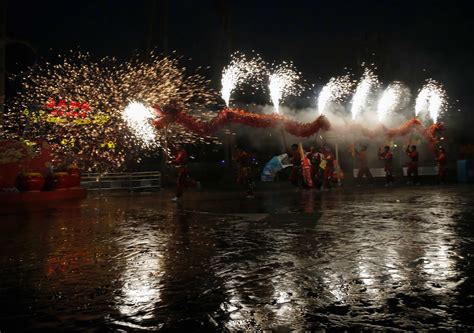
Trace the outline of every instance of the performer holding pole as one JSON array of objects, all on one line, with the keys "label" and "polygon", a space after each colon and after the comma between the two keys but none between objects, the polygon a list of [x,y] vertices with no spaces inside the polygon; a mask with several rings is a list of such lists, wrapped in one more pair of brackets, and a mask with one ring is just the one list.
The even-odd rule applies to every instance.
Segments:
[{"label": "performer holding pole", "polygon": [[384,161],[384,169],[386,176],[386,182],[385,186],[387,187],[393,185],[393,155],[391,151],[389,146],[385,146],[383,152],[379,147],[378,153],[379,159]]},{"label": "performer holding pole", "polygon": [[177,201],[181,198],[186,187],[191,187],[200,186],[200,183],[193,180],[193,179],[189,178],[187,170],[188,154],[181,144],[177,144],[176,149],[175,158],[170,162],[175,166],[177,173],[177,185],[176,194],[172,201]]}]

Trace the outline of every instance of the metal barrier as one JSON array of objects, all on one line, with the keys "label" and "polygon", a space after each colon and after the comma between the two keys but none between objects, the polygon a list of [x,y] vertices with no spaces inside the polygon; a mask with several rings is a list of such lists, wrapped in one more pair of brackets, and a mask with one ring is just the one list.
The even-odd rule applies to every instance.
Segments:
[{"label": "metal barrier", "polygon": [[127,189],[131,190],[138,189],[161,188],[161,173],[158,171],[152,171],[150,172],[115,173],[98,174],[100,173],[85,173],[81,175],[81,186],[89,190],[110,190]]}]

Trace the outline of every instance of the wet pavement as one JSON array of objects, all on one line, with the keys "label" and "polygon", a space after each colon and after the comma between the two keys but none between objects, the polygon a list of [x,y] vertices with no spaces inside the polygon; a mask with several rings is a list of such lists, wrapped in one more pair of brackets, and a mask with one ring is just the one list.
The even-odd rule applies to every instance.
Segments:
[{"label": "wet pavement", "polygon": [[35,211],[23,210],[0,215],[0,309],[0,332],[30,330],[93,331],[240,331],[270,330],[275,331],[336,329],[395,330],[431,329],[469,331],[474,330],[474,190],[473,186],[340,189],[326,193],[299,191],[284,186],[265,189],[253,200],[241,198],[237,192],[192,192],[179,204],[170,203],[171,192],[93,196],[81,202],[62,203]]}]

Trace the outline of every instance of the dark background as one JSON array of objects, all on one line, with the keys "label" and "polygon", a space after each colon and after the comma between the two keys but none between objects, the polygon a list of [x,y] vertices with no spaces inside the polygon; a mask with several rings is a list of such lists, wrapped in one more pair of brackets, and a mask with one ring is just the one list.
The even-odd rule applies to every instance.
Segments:
[{"label": "dark background", "polygon": [[[155,49],[159,52],[169,53],[174,50],[179,54],[191,58],[194,66],[211,66],[210,74],[215,88],[219,88],[220,71],[229,59],[230,52],[237,50],[248,52],[255,49],[267,61],[292,60],[308,81],[320,87],[332,76],[344,73],[346,66],[358,75],[361,71],[360,63],[375,63],[378,67],[377,73],[383,81],[402,80],[414,90],[419,88],[427,78],[431,77],[443,83],[450,97],[451,110],[444,118],[459,142],[470,142],[474,136],[470,128],[474,125],[472,88],[474,84],[472,60],[474,55],[472,10],[469,1],[226,1],[222,0],[182,1],[156,1],[146,0],[136,1],[103,0],[99,1],[7,1],[7,70],[11,75],[36,62],[54,59],[57,54],[79,49],[90,52],[95,59],[110,55],[125,60],[135,53]],[[7,84],[7,97],[11,97],[18,88],[13,80]]]}]

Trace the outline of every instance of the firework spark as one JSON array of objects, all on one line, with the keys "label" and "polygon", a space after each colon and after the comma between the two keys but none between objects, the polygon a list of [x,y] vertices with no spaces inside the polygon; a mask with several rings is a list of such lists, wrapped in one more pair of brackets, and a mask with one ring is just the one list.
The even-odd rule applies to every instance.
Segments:
[{"label": "firework spark", "polygon": [[385,89],[381,97],[378,102],[377,112],[378,120],[381,122],[386,119],[388,115],[396,110],[396,109],[401,107],[403,103],[405,97],[409,95],[409,91],[399,82],[393,82]]},{"label": "firework spark", "polygon": [[150,120],[154,118],[152,110],[141,103],[136,101],[133,101],[128,104],[123,113],[123,117],[129,127],[135,132],[136,136],[140,138],[143,142],[146,147],[156,144],[156,136],[154,128],[150,125]]},{"label": "firework spark", "polygon": [[268,89],[269,87],[271,101],[273,104],[276,112],[279,113],[279,109],[280,103],[284,98],[290,95],[298,96],[303,92],[304,88],[301,82],[301,73],[297,72],[295,68],[292,63],[283,62],[283,63],[277,66],[273,69],[273,73],[269,75],[269,82]]},{"label": "firework spark", "polygon": [[415,116],[418,117],[421,112],[427,110],[428,110],[429,101],[430,97],[430,90],[425,87],[423,87],[419,93],[416,99],[415,110]]},{"label": "firework spark", "polygon": [[331,78],[327,84],[323,87],[318,97],[318,109],[320,114],[323,114],[329,102],[341,102],[350,92],[353,86],[353,82],[351,80],[349,75],[343,75],[345,76],[335,77]]},{"label": "firework spark", "polygon": [[352,101],[352,106],[351,111],[352,115],[352,119],[355,120],[359,114],[363,111],[363,109],[367,107],[370,95],[373,89],[378,86],[378,80],[376,75],[369,69],[365,69],[364,73],[361,79],[358,84],[354,95]]},{"label": "firework spark", "polygon": [[231,55],[231,60],[228,66],[223,69],[221,81],[222,88],[221,89],[221,97],[225,102],[227,107],[229,107],[232,92],[244,83],[254,80],[258,82],[262,79],[260,74],[265,70],[264,61],[257,55],[249,59],[244,54],[237,52]]},{"label": "firework spark", "polygon": [[431,95],[429,106],[429,112],[430,116],[434,123],[436,123],[437,122],[439,117],[442,110],[442,106],[444,103],[444,96],[438,92],[436,92]]},{"label": "firework spark", "polygon": [[423,87],[419,93],[416,100],[415,111],[415,116],[417,116],[422,112],[427,111],[430,117],[435,123],[438,121],[439,117],[445,110],[447,106],[447,96],[446,92],[444,88],[441,84],[436,81],[432,79],[428,79],[426,84]]}]

